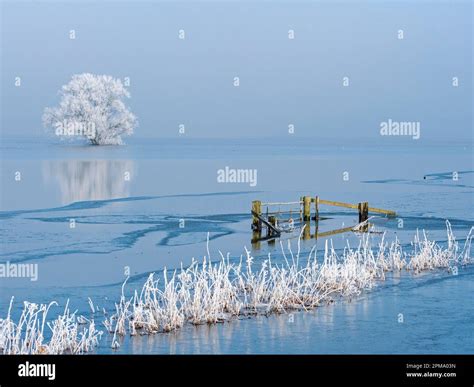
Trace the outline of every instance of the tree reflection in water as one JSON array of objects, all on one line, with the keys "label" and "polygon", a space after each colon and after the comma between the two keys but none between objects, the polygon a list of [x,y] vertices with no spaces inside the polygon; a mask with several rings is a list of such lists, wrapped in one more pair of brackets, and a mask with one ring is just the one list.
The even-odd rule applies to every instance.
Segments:
[{"label": "tree reflection in water", "polygon": [[47,184],[51,184],[51,182],[58,182],[61,193],[61,203],[65,204],[79,201],[100,200],[104,200],[123,197],[128,197],[130,193],[130,183],[133,176],[133,171],[134,165],[132,160],[48,160],[43,163],[43,181]]}]

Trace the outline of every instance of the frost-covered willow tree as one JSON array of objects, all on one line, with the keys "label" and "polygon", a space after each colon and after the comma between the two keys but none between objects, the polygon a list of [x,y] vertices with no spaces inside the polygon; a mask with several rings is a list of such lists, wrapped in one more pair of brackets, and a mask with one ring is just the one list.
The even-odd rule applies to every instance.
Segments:
[{"label": "frost-covered willow tree", "polygon": [[45,127],[53,129],[55,134],[62,137],[86,137],[93,145],[113,145],[122,144],[122,136],[131,135],[137,125],[137,120],[124,103],[124,99],[131,96],[120,79],[116,79],[107,75],[97,75],[85,73],[74,75],[69,83],[63,86],[59,93],[61,97],[59,106],[45,109],[43,116],[43,122]]}]

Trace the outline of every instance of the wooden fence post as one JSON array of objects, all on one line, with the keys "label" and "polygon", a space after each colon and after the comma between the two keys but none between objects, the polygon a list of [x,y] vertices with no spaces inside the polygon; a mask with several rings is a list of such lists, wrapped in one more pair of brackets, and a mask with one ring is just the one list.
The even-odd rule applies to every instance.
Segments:
[{"label": "wooden fence post", "polygon": [[[273,215],[268,217],[268,221],[272,226],[276,228],[277,223],[277,219],[275,215],[274,217]],[[274,231],[269,227],[267,227],[267,237],[274,235]],[[275,243],[275,239],[270,239],[268,242],[269,245],[274,245]],[[276,236],[280,236],[278,235],[276,235]]]},{"label": "wooden fence post", "polygon": [[[272,216],[274,215],[268,217],[268,221],[275,229],[276,227],[276,216]],[[267,236],[270,236],[272,233],[272,231],[270,227],[268,227],[267,230]]]},{"label": "wooden fence post", "polygon": [[301,203],[302,203],[304,198],[302,197],[300,197],[300,205],[299,216],[300,214],[299,220],[302,221],[303,219],[301,208]]},{"label": "wooden fence post", "polygon": [[359,223],[361,223],[367,220],[368,218],[368,211],[369,207],[368,202],[362,202],[358,204],[359,219]]},{"label": "wooden fence post", "polygon": [[258,231],[262,228],[260,219],[256,216],[253,213],[257,214],[261,217],[261,201],[255,200],[257,201],[252,201],[252,224],[252,229]]},{"label": "wooden fence post", "polygon": [[314,198],[315,208],[315,220],[318,221],[319,219],[319,196],[317,196]]},{"label": "wooden fence post", "polygon": [[307,196],[304,196],[303,199],[303,220],[306,221],[311,220],[310,214],[311,210],[311,197]]}]

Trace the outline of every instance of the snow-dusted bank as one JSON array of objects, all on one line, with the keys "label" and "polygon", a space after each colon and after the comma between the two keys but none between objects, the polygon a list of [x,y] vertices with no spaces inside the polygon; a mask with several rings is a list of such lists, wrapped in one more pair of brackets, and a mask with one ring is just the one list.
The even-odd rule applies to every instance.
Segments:
[{"label": "snow-dusted bank", "polygon": [[[225,256],[220,252],[220,261],[212,263],[209,252],[202,263],[193,262],[189,267],[169,272],[165,269],[159,279],[155,273],[150,274],[143,287],[129,298],[125,296],[125,282],[122,287],[122,294],[113,314],[104,320],[104,324],[109,333],[113,334],[112,347],[119,348],[119,336],[168,332],[181,328],[185,324],[213,324],[246,315],[281,313],[293,310],[309,310],[339,298],[351,297],[371,288],[380,280],[384,280],[386,272],[406,270],[416,273],[423,271],[444,268],[455,275],[460,266],[472,263],[470,250],[474,228],[471,229],[463,245],[457,241],[447,220],[447,246],[443,247],[427,238],[425,232],[416,233],[410,253],[404,252],[397,239],[389,244],[384,238],[376,247],[371,246],[370,235],[362,235],[359,245],[356,249],[347,246],[339,256],[330,241],[326,241],[323,262],[318,262],[315,249],[311,250],[308,257],[300,260],[300,246],[298,241],[298,251],[294,255],[288,242],[287,253],[281,243],[285,263],[279,265],[273,262],[270,255],[258,268],[254,270],[254,259],[247,249],[238,263],[231,262],[229,255]],[[25,302],[23,312],[18,323],[12,322],[10,309],[6,318],[0,320],[0,350],[6,354],[33,353],[84,353],[92,350],[98,343],[102,333],[96,329],[94,321],[70,312],[67,305],[63,315],[47,323],[47,313],[52,304],[40,306]]]}]

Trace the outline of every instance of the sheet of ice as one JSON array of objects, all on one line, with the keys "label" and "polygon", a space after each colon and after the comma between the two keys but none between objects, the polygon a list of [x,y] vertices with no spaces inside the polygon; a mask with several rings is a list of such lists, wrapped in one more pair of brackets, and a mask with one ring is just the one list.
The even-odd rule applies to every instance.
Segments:
[{"label": "sheet of ice", "polygon": [[[3,139],[1,172],[2,186],[0,229],[2,240],[0,262],[39,263],[39,279],[35,282],[25,279],[3,278],[0,283],[0,315],[5,314],[12,294],[19,301],[47,302],[53,299],[64,302],[70,297],[72,305],[87,314],[87,296],[110,308],[118,296],[126,267],[131,268],[129,286],[139,286],[149,272],[188,264],[193,257],[200,260],[206,253],[206,238],[209,231],[211,239],[211,256],[218,258],[218,250],[229,252],[234,259],[239,259],[245,245],[250,247],[250,205],[252,200],[275,201],[294,201],[302,195],[318,195],[325,199],[349,202],[369,201],[372,206],[397,210],[396,219],[377,217],[370,219],[378,231],[385,232],[390,240],[397,236],[404,245],[409,244],[416,229],[426,229],[433,240],[445,241],[445,218],[449,219],[457,236],[463,238],[473,224],[473,181],[471,150],[463,144],[426,144],[400,143],[387,149],[371,142],[347,145],[323,141],[317,145],[299,141],[289,142],[278,140],[248,144],[238,140],[161,140],[133,141],[125,147],[93,147],[35,142],[19,145],[15,139]],[[425,322],[426,314],[414,312],[415,303],[424,303],[426,296],[436,299],[437,308],[447,314],[452,300],[442,289],[450,283],[455,294],[468,285],[469,269],[462,278],[430,283],[421,282],[422,291],[418,292],[410,288],[385,287],[354,306],[337,306],[327,309],[321,308],[305,317],[298,315],[294,325],[286,325],[284,316],[268,319],[269,331],[282,324],[278,346],[262,333],[262,320],[194,330],[185,330],[173,338],[139,339],[126,347],[126,351],[140,352],[145,344],[157,352],[223,352],[395,352],[389,339],[380,342],[376,336],[385,330],[396,312],[392,297],[401,299],[400,309],[412,311],[413,324]],[[258,169],[258,183],[254,188],[248,184],[217,183],[217,170],[224,167]],[[320,223],[319,232],[356,224],[356,212],[322,206],[321,210],[328,218]],[[461,348],[456,339],[448,340],[442,337],[426,338],[426,331],[420,329],[411,333],[422,340],[432,340],[434,352]],[[377,347],[364,347],[356,337],[350,345],[343,338],[344,327],[350,323],[356,335],[372,330]],[[343,248],[348,241],[355,246],[359,236],[350,233],[332,236],[337,249]],[[279,260],[279,245],[271,246],[264,242],[254,254],[260,260],[270,252]],[[294,340],[293,329],[302,335],[316,330],[315,341]],[[228,336],[227,328],[244,336],[240,344]],[[314,239],[302,243],[303,254],[311,249],[315,243]],[[216,348],[213,343],[217,336],[228,343]],[[454,329],[456,322],[443,321],[444,329]],[[416,289],[419,278],[407,281]],[[363,318],[358,314],[365,307],[368,317]],[[21,181],[14,179],[16,171],[21,171]],[[258,332],[260,338],[256,343],[250,338]],[[316,328],[329,316],[323,329]],[[343,180],[343,172],[348,172],[349,180]],[[71,218],[75,220],[75,228],[70,227]],[[372,318],[380,324],[367,324]],[[414,353],[424,347],[413,346]]]}]

